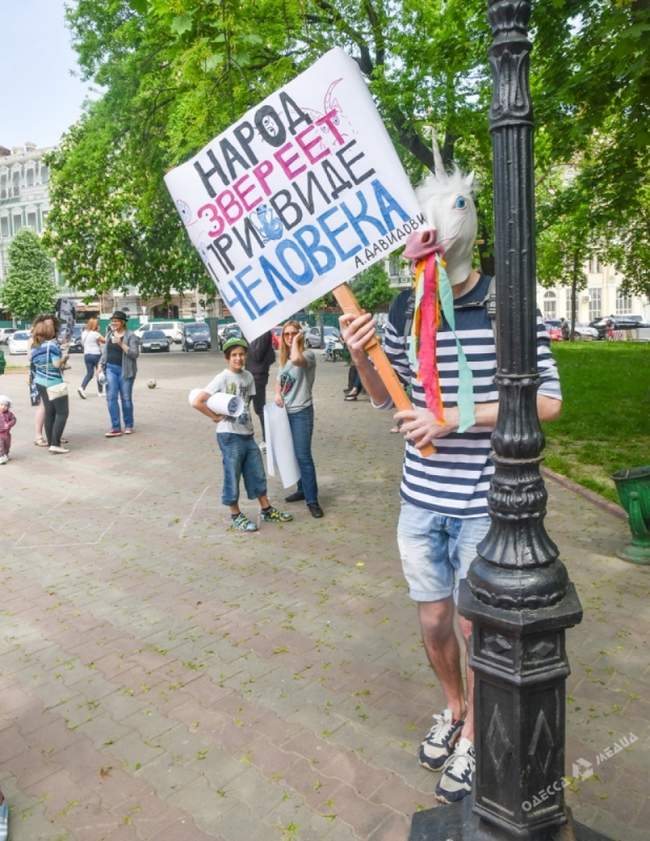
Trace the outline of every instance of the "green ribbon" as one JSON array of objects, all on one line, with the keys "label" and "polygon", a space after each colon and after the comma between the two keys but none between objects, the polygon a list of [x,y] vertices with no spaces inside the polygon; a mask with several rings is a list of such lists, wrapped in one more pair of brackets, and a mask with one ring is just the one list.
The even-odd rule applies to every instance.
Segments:
[{"label": "green ribbon", "polygon": [[450,282],[441,259],[437,255],[438,267],[438,286],[442,312],[455,338],[458,361],[458,381],[457,404],[459,412],[459,420],[458,431],[462,433],[475,424],[474,398],[473,387],[473,375],[462,346],[456,334],[454,300]]}]

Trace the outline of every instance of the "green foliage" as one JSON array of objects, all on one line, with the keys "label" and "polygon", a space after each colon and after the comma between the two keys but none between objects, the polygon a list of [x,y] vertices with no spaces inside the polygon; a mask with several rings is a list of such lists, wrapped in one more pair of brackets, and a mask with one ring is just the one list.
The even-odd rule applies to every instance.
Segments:
[{"label": "green foliage", "polygon": [[52,276],[53,270],[51,261],[38,236],[30,228],[23,228],[15,235],[8,249],[9,266],[6,280],[0,291],[0,298],[5,308],[9,310],[15,318],[28,321],[33,319],[37,314],[52,308],[56,295],[56,287]]},{"label": "green foliage", "polygon": [[[431,165],[430,130],[434,127],[443,147],[443,156],[477,172],[482,188],[478,201],[481,254],[486,269],[492,253],[491,148],[486,116],[490,99],[488,48],[491,39],[483,0],[246,0],[78,0],[68,13],[82,70],[105,88],[103,97],[70,132],[51,162],[53,210],[48,221],[48,241],[72,285],[93,291],[136,284],[145,294],[209,283],[169,200],[162,180],[165,172],[189,157],[246,110],[294,76],[330,47],[340,45],[356,58],[409,174],[415,183]],[[550,233],[539,240],[545,278],[555,271],[544,253],[564,241],[562,230],[580,232],[581,247],[595,247],[616,263],[636,291],[646,288],[650,274],[649,117],[648,8],[637,0],[538,0],[534,6],[531,30],[534,46],[531,75],[537,122],[537,179]],[[570,165],[576,173],[571,183],[548,189],[557,171]],[[566,266],[556,266],[560,276],[566,277]]]},{"label": "green foliage", "polygon": [[650,415],[650,346],[646,343],[606,342],[554,343],[553,350],[559,369],[563,394],[563,409],[560,419],[543,427],[546,440],[545,460],[547,465],[614,501],[618,499],[610,475],[619,469],[647,464],[650,451],[650,429],[646,420]]},{"label": "green foliage", "polygon": [[388,276],[382,263],[375,263],[356,277],[352,287],[361,307],[368,312],[377,312],[386,311],[388,306],[395,296],[395,290],[390,287]]}]

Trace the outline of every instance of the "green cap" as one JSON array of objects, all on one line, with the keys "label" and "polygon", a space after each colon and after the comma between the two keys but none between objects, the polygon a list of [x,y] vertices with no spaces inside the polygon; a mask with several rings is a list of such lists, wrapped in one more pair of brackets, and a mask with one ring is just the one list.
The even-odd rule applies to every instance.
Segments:
[{"label": "green cap", "polygon": [[247,350],[248,348],[248,344],[246,340],[242,337],[233,337],[226,340],[224,344],[222,349],[224,353],[228,350],[234,347],[241,347]]}]

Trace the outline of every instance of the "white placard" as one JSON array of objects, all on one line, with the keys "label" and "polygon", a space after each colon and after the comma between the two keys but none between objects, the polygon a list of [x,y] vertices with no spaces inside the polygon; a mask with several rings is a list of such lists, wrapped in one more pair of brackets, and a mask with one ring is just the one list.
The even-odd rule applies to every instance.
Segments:
[{"label": "white placard", "polygon": [[267,473],[272,476],[276,476],[276,468],[284,489],[297,483],[300,477],[300,472],[296,457],[286,409],[279,407],[274,403],[267,403],[264,408],[265,427],[267,450]]},{"label": "white placard", "polygon": [[248,340],[253,339],[404,244],[407,235],[424,224],[415,195],[356,63],[341,48],[334,48],[317,61],[310,68],[248,112],[232,126],[209,143],[195,157],[166,174],[165,181],[188,232],[217,288]]}]

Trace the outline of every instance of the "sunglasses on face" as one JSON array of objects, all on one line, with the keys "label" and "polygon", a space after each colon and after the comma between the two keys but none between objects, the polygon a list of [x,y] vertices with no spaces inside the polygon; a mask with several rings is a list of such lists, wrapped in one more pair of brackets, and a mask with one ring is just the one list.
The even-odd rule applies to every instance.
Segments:
[{"label": "sunglasses on face", "polygon": [[287,332],[285,332],[284,335],[286,337],[296,336],[299,334],[298,331],[292,331],[294,332],[289,331]]}]

